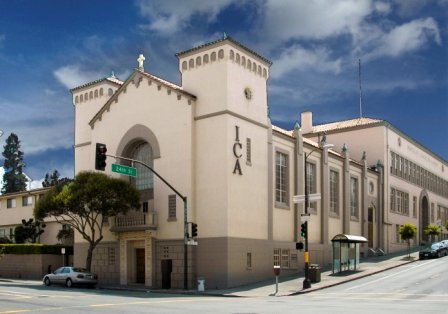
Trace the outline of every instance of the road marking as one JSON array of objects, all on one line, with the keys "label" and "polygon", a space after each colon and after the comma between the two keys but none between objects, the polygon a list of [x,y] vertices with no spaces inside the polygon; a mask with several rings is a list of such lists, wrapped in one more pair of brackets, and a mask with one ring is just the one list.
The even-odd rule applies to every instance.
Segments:
[{"label": "road marking", "polygon": [[[432,298],[426,299],[419,299],[397,298],[380,298],[374,297],[372,294],[372,297],[364,297],[358,296],[360,297],[354,296],[356,297],[347,297],[343,298],[345,301],[346,299],[353,300],[368,300],[372,301],[379,300],[398,301],[402,301],[404,300],[408,302],[418,302],[439,303],[448,303],[448,299],[446,294],[445,296],[444,294],[443,299],[438,299],[436,300]],[[316,295],[312,297],[314,298],[321,299],[335,299],[342,300],[341,296],[318,296]]]},{"label": "road marking", "polygon": [[105,307],[124,306],[135,305],[154,304],[173,303],[184,302],[182,303],[191,302],[208,302],[220,300],[222,301],[227,299],[223,298],[209,298],[205,299],[199,298],[189,298],[187,299],[175,299],[163,300],[141,301],[132,302],[114,303],[95,304],[85,305],[72,306],[60,307],[42,308],[24,309],[17,309],[13,310],[1,311],[0,314],[23,313],[37,311],[61,311],[69,309],[94,308],[95,307]]},{"label": "road marking", "polygon": [[360,288],[361,287],[363,287],[379,281],[393,277],[400,274],[426,265],[435,261],[436,260],[432,260],[425,263],[420,264],[410,268],[408,268],[399,272],[383,277],[377,279],[366,283],[349,288],[345,289],[347,291]]}]

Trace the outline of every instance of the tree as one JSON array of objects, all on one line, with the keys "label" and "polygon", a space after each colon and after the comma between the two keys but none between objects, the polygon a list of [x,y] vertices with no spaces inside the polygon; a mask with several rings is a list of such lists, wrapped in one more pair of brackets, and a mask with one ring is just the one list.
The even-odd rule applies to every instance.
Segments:
[{"label": "tree", "polygon": [[424,231],[426,235],[432,236],[431,237],[433,243],[434,241],[434,236],[438,236],[441,232],[441,228],[437,225],[431,224],[429,224]]},{"label": "tree", "polygon": [[42,182],[42,186],[44,187],[48,187],[55,186],[60,184],[64,184],[73,180],[65,177],[63,178],[58,178],[60,177],[60,173],[56,170],[54,170],[52,174],[46,173],[44,181]]},{"label": "tree", "polygon": [[40,235],[44,232],[44,228],[47,226],[41,221],[37,220],[35,221],[31,218],[27,221],[22,218],[22,225],[15,228],[14,233],[15,243],[24,243],[28,242],[35,243]]},{"label": "tree", "polygon": [[24,191],[26,190],[26,186],[27,180],[26,176],[22,172],[25,165],[23,158],[23,153],[20,149],[20,141],[17,135],[12,132],[7,139],[4,148],[4,152],[1,154],[5,157],[4,164],[3,186],[1,190],[2,193],[10,193]]},{"label": "tree", "polygon": [[408,247],[408,256],[410,259],[410,240],[414,238],[416,234],[417,230],[417,228],[415,225],[408,223],[409,224],[405,224],[400,227],[399,232],[400,235],[403,240],[407,241]]},{"label": "tree", "polygon": [[74,233],[72,228],[64,228],[66,229],[61,229],[58,231],[57,238],[60,243],[61,241],[61,244],[68,244],[73,245],[73,241]]},{"label": "tree", "polygon": [[36,204],[34,211],[36,217],[42,218],[48,216],[53,216],[59,223],[69,225],[82,235],[89,245],[86,260],[86,268],[90,271],[92,261],[93,251],[103,238],[103,230],[104,218],[110,217],[119,214],[124,214],[130,210],[139,208],[139,192],[129,182],[119,179],[110,177],[102,173],[94,172],[80,172],[73,181],[62,185],[57,185],[51,188]]}]

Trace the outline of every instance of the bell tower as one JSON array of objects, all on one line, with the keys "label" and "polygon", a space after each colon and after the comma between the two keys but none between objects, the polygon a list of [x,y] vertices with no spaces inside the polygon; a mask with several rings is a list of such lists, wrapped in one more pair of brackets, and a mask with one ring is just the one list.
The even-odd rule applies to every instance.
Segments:
[{"label": "bell tower", "polygon": [[[242,245],[250,246],[253,241],[269,240],[269,195],[274,192],[269,190],[269,182],[271,178],[269,174],[269,147],[271,128],[267,103],[267,82],[271,62],[226,35],[221,39],[177,54],[182,80],[182,88],[197,97],[193,106],[194,160],[195,202],[192,206],[192,215],[200,230],[200,245],[197,249],[198,269],[208,269],[202,275],[216,282],[222,281],[221,271],[227,267],[229,273],[241,273],[240,268],[231,270],[235,256],[239,256]],[[240,278],[229,278],[223,286],[236,284]],[[209,258],[211,250],[215,253],[213,261]]]},{"label": "bell tower", "polygon": [[182,87],[187,91],[197,96],[196,118],[225,111],[236,115],[240,115],[255,122],[268,124],[267,95],[267,80],[269,76],[269,69],[271,62],[229,37],[225,35],[222,39],[176,54],[179,59],[179,67],[182,77]]}]

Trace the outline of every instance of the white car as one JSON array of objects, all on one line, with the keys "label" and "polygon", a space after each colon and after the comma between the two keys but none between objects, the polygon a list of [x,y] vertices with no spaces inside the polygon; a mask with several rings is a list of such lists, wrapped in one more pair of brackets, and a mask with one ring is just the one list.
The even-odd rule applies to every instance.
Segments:
[{"label": "white car", "polygon": [[97,283],[97,275],[93,274],[84,268],[72,267],[60,267],[53,272],[45,275],[43,278],[43,282],[46,286],[50,286],[52,284],[61,284],[71,288],[74,285],[86,285],[90,287],[94,287]]}]

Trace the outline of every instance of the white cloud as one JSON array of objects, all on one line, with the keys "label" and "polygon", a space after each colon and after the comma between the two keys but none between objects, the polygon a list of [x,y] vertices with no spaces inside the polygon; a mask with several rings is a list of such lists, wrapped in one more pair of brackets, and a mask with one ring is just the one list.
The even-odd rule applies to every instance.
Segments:
[{"label": "white cloud", "polygon": [[287,40],[291,38],[322,39],[343,34],[350,33],[357,29],[362,22],[374,9],[370,0],[341,0],[337,1],[329,0],[300,1],[292,0],[286,0],[282,1],[274,0],[267,0],[265,10],[264,33],[270,34],[270,38],[282,40]]},{"label": "white cloud", "polygon": [[324,48],[318,48],[312,51],[305,49],[299,45],[295,45],[283,51],[283,52],[278,59],[274,61],[272,66],[271,75],[273,78],[277,78],[281,77],[287,73],[295,70],[302,71],[311,70],[321,72],[328,72],[336,74],[340,72],[341,68],[341,59],[331,60],[328,51]]},{"label": "white cloud", "polygon": [[60,83],[62,83],[66,88],[71,89],[78,86],[82,85],[90,81],[100,78],[100,75],[94,72],[86,71],[81,71],[79,65],[67,65],[56,69],[53,73]]},{"label": "white cloud", "polygon": [[406,53],[420,49],[426,45],[429,41],[434,40],[437,44],[441,45],[441,40],[438,27],[436,21],[432,18],[422,19],[414,20],[408,23],[395,27],[388,33],[383,34],[376,42],[371,43],[374,48],[370,53],[366,55],[367,60],[384,56],[396,57]]},{"label": "white cloud", "polygon": [[152,0],[138,0],[137,5],[141,15],[149,20],[149,24],[145,27],[164,35],[168,35],[185,28],[187,26],[190,19],[194,14],[201,14],[207,17],[208,22],[214,21],[221,10],[231,4],[235,0],[191,0],[187,1],[165,0],[154,1]]},{"label": "white cloud", "polygon": [[382,14],[387,14],[391,11],[391,7],[390,4],[385,2],[380,1],[378,2],[374,2],[374,9],[378,12]]}]

